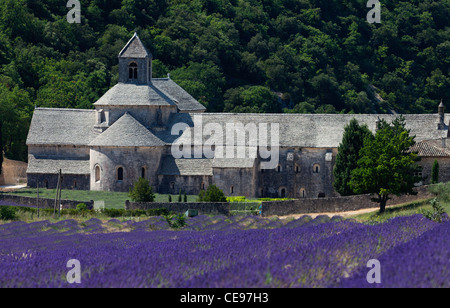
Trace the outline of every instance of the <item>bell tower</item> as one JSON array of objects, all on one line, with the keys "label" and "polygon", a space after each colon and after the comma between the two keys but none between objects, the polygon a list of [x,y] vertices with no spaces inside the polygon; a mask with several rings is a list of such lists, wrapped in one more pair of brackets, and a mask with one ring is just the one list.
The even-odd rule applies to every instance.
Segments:
[{"label": "bell tower", "polygon": [[119,60],[119,83],[130,83],[143,85],[152,83],[152,54],[147,50],[138,36],[136,32],[119,54],[118,58]]}]

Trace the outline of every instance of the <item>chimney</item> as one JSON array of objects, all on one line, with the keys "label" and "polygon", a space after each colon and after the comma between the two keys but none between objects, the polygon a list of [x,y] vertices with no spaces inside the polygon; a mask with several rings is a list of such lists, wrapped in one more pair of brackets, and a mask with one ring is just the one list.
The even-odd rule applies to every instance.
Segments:
[{"label": "chimney", "polygon": [[444,129],[445,127],[445,107],[443,103],[443,102],[442,98],[440,104],[438,108],[439,118],[438,129]]}]

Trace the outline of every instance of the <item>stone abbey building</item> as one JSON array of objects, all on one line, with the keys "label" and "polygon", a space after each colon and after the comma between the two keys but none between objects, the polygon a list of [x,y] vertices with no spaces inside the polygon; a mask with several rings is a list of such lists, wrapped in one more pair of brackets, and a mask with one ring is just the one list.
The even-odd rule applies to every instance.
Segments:
[{"label": "stone abbey building", "polygon": [[[135,34],[119,54],[119,82],[94,103],[95,110],[35,108],[27,141],[29,152],[27,176],[28,186],[53,188],[57,186],[58,172],[62,169],[63,179],[62,188],[69,189],[115,191],[128,191],[140,176],[148,179],[156,192],[177,194],[181,191],[190,194],[196,194],[214,183],[229,196],[310,198],[338,196],[333,187],[333,169],[338,148],[346,125],[354,118],[374,131],[379,117],[391,122],[395,115],[369,115],[249,114],[205,113],[205,107],[169,78],[152,78],[152,56]],[[191,129],[196,129],[193,119],[201,114],[203,128],[210,124],[226,126],[228,122],[244,126],[261,123],[279,125],[279,153],[276,166],[270,169],[260,168],[265,159],[259,155],[230,158],[202,156],[175,158],[171,146],[181,137],[171,133],[181,122],[186,124],[181,136]],[[438,114],[405,115],[407,126],[416,137],[417,144],[415,149],[422,158],[424,183],[429,183],[432,165],[435,159],[439,160],[441,180],[450,181],[450,153],[448,117],[441,102]],[[252,140],[248,135],[243,144],[235,143],[247,150]],[[204,137],[199,144],[207,142]]]}]

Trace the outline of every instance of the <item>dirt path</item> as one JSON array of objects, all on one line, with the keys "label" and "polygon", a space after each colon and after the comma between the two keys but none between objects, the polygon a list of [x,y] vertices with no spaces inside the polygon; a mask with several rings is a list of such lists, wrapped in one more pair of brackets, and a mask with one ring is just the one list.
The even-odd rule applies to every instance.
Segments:
[{"label": "dirt path", "polygon": [[16,185],[4,185],[0,186],[0,191],[5,192],[10,192],[27,187],[27,184],[20,184]]},{"label": "dirt path", "polygon": [[374,212],[379,210],[379,207],[376,208],[362,209],[361,210],[344,212],[334,213],[316,213],[298,214],[283,216],[276,216],[281,219],[286,219],[293,218],[297,219],[303,216],[309,216],[313,218],[314,218],[320,215],[326,215],[330,217],[337,216],[346,217],[344,218],[350,217],[361,214],[369,213]]}]

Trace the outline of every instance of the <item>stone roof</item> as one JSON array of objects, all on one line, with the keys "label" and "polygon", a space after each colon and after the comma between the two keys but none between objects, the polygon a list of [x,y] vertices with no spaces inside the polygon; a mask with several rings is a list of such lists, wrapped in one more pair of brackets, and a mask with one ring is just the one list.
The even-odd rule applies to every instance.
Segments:
[{"label": "stone roof", "polygon": [[94,126],[96,122],[96,112],[92,110],[44,108],[38,108],[34,111],[27,139],[27,145],[87,145],[99,135],[94,131]]},{"label": "stone roof", "polygon": [[450,148],[443,148],[442,145],[442,140],[425,140],[427,141],[422,141],[415,144],[410,150],[412,152],[416,152],[421,157],[450,157]]},{"label": "stone roof", "polygon": [[[218,123],[223,131],[224,146],[226,139],[226,130],[227,124],[255,124],[258,129],[261,123],[266,123],[268,127],[267,137],[270,145],[270,137],[271,129],[278,125],[279,129],[279,146],[284,147],[337,148],[341,142],[345,126],[355,117],[360,124],[366,124],[371,131],[375,132],[377,118],[384,119],[390,123],[397,117],[394,115],[360,114],[246,114],[208,113],[197,114],[193,113],[184,114],[180,112],[173,117],[169,126],[169,131],[160,133],[159,137],[170,143],[174,142],[177,138],[183,138],[179,140],[189,140],[189,134],[193,134],[194,118],[201,119],[203,128],[208,124]],[[432,139],[440,139],[447,136],[449,129],[437,130],[438,126],[439,118],[437,114],[422,114],[418,115],[404,115],[406,122],[406,127],[411,130],[411,134],[416,136],[416,142]],[[171,129],[175,124],[180,122],[185,123],[191,128],[189,133],[187,129],[181,137],[170,135]],[[245,144],[240,145],[249,145],[249,137],[246,133]],[[235,135],[235,145],[239,145],[239,140]],[[205,142],[211,136],[203,136]],[[450,119],[450,115],[447,114],[445,118]]]},{"label": "stone roof", "polygon": [[63,174],[80,175],[90,175],[90,160],[67,159],[45,158],[37,158],[33,155],[29,155],[28,166],[27,173],[32,174],[57,174],[61,169]]},{"label": "stone roof", "polygon": [[154,86],[163,91],[172,97],[173,97],[180,111],[202,111],[206,110],[206,108],[181,87],[169,78],[153,78],[152,82]]},{"label": "stone roof", "polygon": [[255,158],[214,158],[213,161],[212,167],[215,168],[253,168],[255,163]]},{"label": "stone roof", "polygon": [[151,84],[140,85],[129,83],[118,83],[104,94],[98,101],[94,103],[94,106],[175,106],[177,105],[173,98],[162,90]]},{"label": "stone roof", "polygon": [[162,175],[173,175],[196,176],[213,176],[212,167],[212,159],[176,159],[171,156],[166,156],[163,160],[159,174]]},{"label": "stone roof", "polygon": [[134,33],[134,35],[128,42],[119,54],[119,57],[126,58],[152,58],[152,54],[146,49],[142,42],[137,35],[137,33]]},{"label": "stone roof", "polygon": [[149,130],[141,124],[133,117],[130,114],[126,113],[110,127],[91,142],[90,141],[89,146],[127,147],[143,147],[162,146],[167,145]]}]

